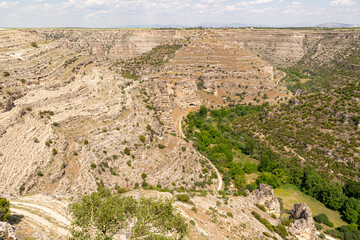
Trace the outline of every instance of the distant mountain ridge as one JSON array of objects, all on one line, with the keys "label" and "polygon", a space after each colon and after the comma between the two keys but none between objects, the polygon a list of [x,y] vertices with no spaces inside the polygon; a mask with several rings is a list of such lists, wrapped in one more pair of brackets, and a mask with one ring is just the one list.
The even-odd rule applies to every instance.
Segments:
[{"label": "distant mountain ridge", "polygon": [[327,22],[329,23],[325,23],[318,25],[314,26],[316,27],[333,28],[337,28],[354,27],[360,27],[360,25],[351,24],[339,23],[331,22]]},{"label": "distant mountain ridge", "polygon": [[255,24],[234,23],[233,23],[201,23],[203,24],[187,25],[173,24],[165,25],[155,24],[151,24],[143,25],[145,24],[133,25],[119,26],[114,28],[183,28],[202,27],[207,27],[205,28],[212,27],[216,28],[227,27],[268,27],[267,25]]},{"label": "distant mountain ridge", "polygon": [[171,24],[167,25],[153,24],[149,24],[145,25],[145,24],[133,25],[119,26],[114,28],[183,28],[202,27],[209,28],[214,27],[212,28],[232,27],[236,28],[237,27],[262,27],[277,28],[300,27],[311,27],[334,28],[345,28],[360,27],[360,24],[356,25],[357,24],[350,24],[331,22],[327,22],[329,23],[318,24],[320,25],[315,25],[315,26],[310,23],[304,23],[294,24],[275,26],[271,26],[262,24],[240,23],[204,23],[192,25]]}]

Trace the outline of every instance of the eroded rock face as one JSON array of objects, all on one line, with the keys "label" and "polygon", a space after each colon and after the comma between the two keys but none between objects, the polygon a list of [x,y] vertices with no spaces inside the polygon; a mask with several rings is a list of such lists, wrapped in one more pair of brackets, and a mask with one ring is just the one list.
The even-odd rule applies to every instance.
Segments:
[{"label": "eroded rock face", "polygon": [[17,240],[17,239],[14,232],[14,228],[8,223],[4,222],[0,222],[0,238],[6,240]]},{"label": "eroded rock face", "polygon": [[298,238],[296,239],[303,240],[309,240],[316,239],[316,231],[313,218],[312,217],[312,213],[309,207],[304,203],[295,203],[292,210],[290,218],[294,220],[294,221],[290,226],[288,230]]},{"label": "eroded rock face", "polygon": [[266,209],[269,214],[275,214],[278,218],[280,215],[280,204],[277,198],[274,196],[272,187],[268,185],[264,184],[260,184],[257,190],[256,190],[252,193],[252,197],[253,203],[259,204],[265,206]]},{"label": "eroded rock face", "polygon": [[11,109],[13,106],[13,100],[11,96],[7,95],[2,95],[0,91],[0,113],[5,112],[11,110]]}]

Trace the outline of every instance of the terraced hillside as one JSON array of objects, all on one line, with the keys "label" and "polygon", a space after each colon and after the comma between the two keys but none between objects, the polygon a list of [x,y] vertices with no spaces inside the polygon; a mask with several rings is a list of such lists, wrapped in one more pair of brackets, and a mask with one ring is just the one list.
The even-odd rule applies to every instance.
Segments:
[{"label": "terraced hillside", "polygon": [[[72,198],[104,188],[120,193],[140,188],[158,190],[146,192],[137,190],[128,194],[175,197],[182,214],[192,226],[190,230],[190,239],[234,239],[291,238],[287,230],[301,239],[314,239],[315,233],[311,212],[306,214],[307,225],[297,230],[288,219],[279,219],[280,205],[269,189],[260,194],[254,183],[247,186],[245,172],[253,174],[257,183],[266,182],[268,176],[274,175],[279,178],[274,187],[281,183],[306,184],[307,174],[314,174],[304,166],[315,166],[322,175],[315,179],[326,179],[327,193],[334,189],[344,189],[336,181],[343,183],[349,178],[358,179],[359,160],[358,115],[358,32],[347,30],[236,29],[228,30],[213,29],[197,30],[48,30],[0,30],[0,180],[0,193],[27,196],[12,200],[12,212],[25,218],[19,222],[23,236],[35,237],[37,232],[31,232],[32,227],[42,229],[42,239],[58,239],[67,235],[69,223],[64,208]],[[179,193],[191,195],[189,199],[178,197]],[[350,196],[340,195],[342,200],[350,202]],[[36,194],[57,195],[58,199]],[[247,189],[255,192],[249,197]],[[315,198],[325,197],[320,193]]]},{"label": "terraced hillside", "polygon": [[[165,134],[155,110],[146,108],[144,99],[142,83],[126,79],[105,67],[114,61],[98,55],[92,55],[67,45],[67,38],[54,41],[43,39],[44,32],[2,31],[3,41],[8,43],[2,52],[2,56],[8,60],[1,61],[2,81],[2,93],[9,102],[3,105],[9,106],[1,116],[1,178],[5,180],[1,191],[16,193],[34,192],[65,193],[82,192],[97,188],[97,184],[118,185],[128,188],[142,181],[141,174],[145,171],[148,175],[147,181],[152,184],[175,185],[189,185],[197,179],[201,166],[197,159],[196,154],[188,143],[173,136]],[[34,74],[47,76],[40,82],[19,79],[27,71],[35,71]],[[138,49],[136,47],[131,51],[140,52],[147,48],[151,48],[151,44]],[[158,144],[166,145],[166,150],[159,149]],[[30,59],[35,59],[39,68],[35,67]],[[28,60],[18,60],[14,55]],[[117,60],[122,57],[115,54]],[[51,66],[51,72],[46,66]],[[161,40],[152,34],[155,39]],[[15,96],[18,91],[22,93]],[[82,32],[86,36],[88,32]],[[95,32],[101,36],[101,32]]]},{"label": "terraced hillside", "polygon": [[210,37],[207,33],[202,37],[195,38],[177,51],[176,55],[165,64],[163,70],[156,74],[150,75],[149,79],[154,82],[148,85],[153,93],[155,105],[160,106],[163,113],[161,120],[170,131],[175,131],[174,127],[172,123],[180,118],[185,113],[202,105],[210,106],[216,108],[223,106],[248,103],[258,104],[266,101],[274,103],[284,101],[292,96],[280,82],[282,75],[278,72],[274,73],[273,67],[259,58],[251,52],[243,48],[238,44],[233,42],[220,40],[219,37]]}]

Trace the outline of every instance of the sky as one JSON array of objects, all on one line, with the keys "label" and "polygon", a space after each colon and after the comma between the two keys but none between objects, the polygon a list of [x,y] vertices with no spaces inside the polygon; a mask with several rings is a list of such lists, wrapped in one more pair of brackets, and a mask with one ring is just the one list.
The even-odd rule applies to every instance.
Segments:
[{"label": "sky", "polygon": [[0,27],[86,27],[105,28],[138,25],[174,25],[197,26],[206,23],[220,23],[225,24],[238,23],[274,26],[301,26],[306,25],[311,26],[327,22],[334,22],[354,24],[360,24],[360,0],[13,0],[0,1]]}]

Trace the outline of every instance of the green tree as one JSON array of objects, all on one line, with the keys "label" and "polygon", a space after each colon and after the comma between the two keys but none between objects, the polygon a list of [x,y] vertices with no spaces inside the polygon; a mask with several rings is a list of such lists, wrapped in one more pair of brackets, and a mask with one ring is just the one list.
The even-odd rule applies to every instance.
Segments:
[{"label": "green tree", "polygon": [[348,180],[345,185],[344,190],[345,194],[349,197],[353,197],[359,199],[360,199],[360,182],[359,182],[352,180]]},{"label": "green tree", "polygon": [[207,117],[207,108],[205,106],[201,106],[199,112],[199,116],[204,119],[208,118]]},{"label": "green tree", "polygon": [[260,164],[259,167],[261,171],[269,171],[267,172],[271,171],[271,161],[268,155],[264,154],[266,155],[261,156],[260,160]]},{"label": "green tree", "polygon": [[248,162],[244,164],[244,168],[243,169],[246,174],[251,174],[257,172],[258,168],[258,165],[255,163],[250,163]]},{"label": "green tree", "polygon": [[118,194],[112,195],[108,189],[100,187],[98,192],[93,193],[89,195],[84,195],[82,198],[70,205],[69,209],[73,220],[70,240],[97,239],[106,239],[111,240],[116,233],[121,229],[126,231],[131,234],[131,238],[156,239],[183,239],[187,232],[187,225],[185,221],[177,211],[177,209],[172,206],[173,200],[169,199],[142,198],[136,199],[130,196],[125,196]]},{"label": "green tree", "polygon": [[322,191],[320,195],[321,201],[322,202],[327,206],[332,209],[337,210],[341,208],[345,200],[345,195],[344,195],[342,187],[340,183],[336,182],[336,183],[329,185],[331,184],[324,184]]},{"label": "green tree", "polygon": [[270,185],[274,188],[276,188],[280,186],[280,180],[274,174],[266,172],[262,172],[258,177],[256,180],[257,185],[258,184],[263,183]]},{"label": "green tree", "polygon": [[311,167],[306,167],[304,171],[304,180],[302,186],[302,191],[303,191],[309,195],[318,199],[319,199],[319,195],[323,188],[324,184],[328,184],[325,180],[321,178],[315,169]]},{"label": "green tree", "polygon": [[228,165],[230,175],[234,178],[237,175],[244,175],[244,172],[242,168],[242,163],[240,162],[234,163],[236,162],[230,162]]},{"label": "green tree", "polygon": [[0,198],[0,221],[6,221],[10,215],[10,205],[9,201],[5,198]]},{"label": "green tree", "polygon": [[245,175],[235,175],[234,180],[234,184],[237,189],[241,191],[245,190],[246,188],[246,186],[247,180]]},{"label": "green tree", "polygon": [[351,223],[360,223],[360,200],[354,198],[350,198],[346,200],[343,206],[342,213],[346,220]]}]

